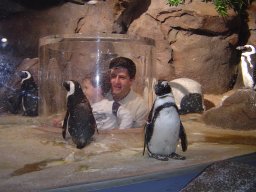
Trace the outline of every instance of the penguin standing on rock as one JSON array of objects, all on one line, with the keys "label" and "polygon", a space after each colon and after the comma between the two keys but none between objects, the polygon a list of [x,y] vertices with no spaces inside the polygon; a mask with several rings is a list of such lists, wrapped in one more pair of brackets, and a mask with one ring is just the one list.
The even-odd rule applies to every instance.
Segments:
[{"label": "penguin standing on rock", "polygon": [[155,90],[156,98],[153,105],[148,117],[148,121],[145,127],[145,131],[144,148],[143,154],[144,156],[146,146],[147,148],[149,157],[152,157],[156,159],[166,161],[170,158],[181,160],[185,160],[185,157],[177,154],[176,149],[179,139],[181,139],[182,150],[185,151],[187,150],[187,137],[184,128],[180,119],[177,106],[176,106],[174,98],[172,94],[170,85],[169,85],[168,81],[163,80],[159,80],[155,86]]},{"label": "penguin standing on rock", "polygon": [[256,50],[254,46],[250,45],[245,45],[243,46],[239,46],[235,49],[242,51],[241,58],[241,69],[242,73],[243,81],[245,88],[250,88],[255,90],[256,88],[256,64],[253,60],[252,57],[256,52]]},{"label": "penguin standing on rock", "polygon": [[29,71],[22,71],[17,74],[20,76],[21,80],[21,87],[20,92],[21,106],[23,113],[24,116],[37,116],[38,114],[38,87]]},{"label": "penguin standing on rock", "polygon": [[92,109],[88,100],[84,94],[80,85],[77,81],[72,80],[70,81],[64,81],[63,85],[67,91],[67,110],[66,115],[64,119],[62,134],[62,135],[65,140],[67,131],[70,135],[72,139],[72,140],[76,145],[78,149],[80,149],[86,146],[90,141],[92,136],[94,135],[96,127],[96,122],[92,112]]}]

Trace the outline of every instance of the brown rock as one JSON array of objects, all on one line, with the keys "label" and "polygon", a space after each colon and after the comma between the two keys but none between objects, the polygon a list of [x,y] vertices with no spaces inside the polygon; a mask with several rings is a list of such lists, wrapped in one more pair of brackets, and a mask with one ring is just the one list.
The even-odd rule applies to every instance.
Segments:
[{"label": "brown rock", "polygon": [[[234,50],[234,46],[238,43],[238,36],[240,23],[240,19],[233,11],[229,11],[229,15],[225,20],[217,14],[213,3],[193,2],[186,2],[185,4],[175,7],[159,2],[152,1],[146,13],[132,23],[128,32],[132,34],[151,37],[156,40],[155,59],[156,62],[154,68],[156,78],[164,78],[168,80],[185,77],[193,79],[199,82],[203,87],[204,93],[224,93],[230,89],[230,83],[236,71],[235,65],[240,61]],[[149,25],[152,27],[144,27]]]},{"label": "brown rock", "polygon": [[256,3],[254,0],[251,5],[248,9],[247,14],[248,12],[248,22],[247,22],[250,35],[249,33],[248,45],[249,44],[254,44],[252,45],[256,46]]},{"label": "brown rock", "polygon": [[202,118],[205,123],[212,125],[218,126],[224,128],[240,130],[255,130],[256,128],[255,123],[256,125],[256,95],[255,91],[247,89],[243,89],[245,90],[238,90],[228,97],[223,101],[221,106],[214,108],[213,108],[209,110],[204,113]]},{"label": "brown rock", "polygon": [[256,44],[255,39],[255,2],[248,8],[248,28],[246,28],[246,22],[242,24],[245,29],[250,32],[250,37],[239,34],[242,30],[240,19],[232,10],[229,10],[228,17],[223,18],[219,16],[212,2],[207,3],[199,1],[184,1],[184,4],[177,6],[169,6],[166,1],[150,0],[110,0],[108,1],[99,1],[94,5],[85,4],[81,5],[70,3],[64,3],[43,9],[31,10],[25,9],[19,10],[16,14],[1,20],[0,25],[0,30],[1,34],[8,34],[8,46],[15,48],[14,58],[20,63],[26,57],[38,57],[38,39],[41,37],[54,34],[65,34],[82,33],[86,35],[97,35],[98,32],[113,33],[111,32],[123,33],[127,30],[130,35],[138,35],[153,38],[156,43],[153,71],[156,78],[164,78],[168,80],[183,77],[194,79],[202,84],[204,93],[223,93],[230,89],[230,82],[237,70],[236,66],[239,62],[238,54],[233,50],[243,37],[245,43]]}]

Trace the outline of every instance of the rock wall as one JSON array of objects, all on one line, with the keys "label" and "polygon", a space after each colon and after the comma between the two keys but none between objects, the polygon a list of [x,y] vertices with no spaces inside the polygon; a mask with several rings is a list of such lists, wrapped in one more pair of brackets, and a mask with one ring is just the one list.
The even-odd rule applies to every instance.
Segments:
[{"label": "rock wall", "polygon": [[248,15],[248,21],[245,23],[248,25],[248,29],[249,37],[247,42],[245,39],[245,43],[251,44],[255,46],[256,46],[256,3],[254,0],[251,5],[247,11]]},{"label": "rock wall", "polygon": [[218,106],[209,110],[204,113],[202,119],[206,124],[224,128],[228,129],[243,130],[255,130],[256,116],[256,94],[254,90],[244,89],[240,89],[235,91],[231,91],[230,95],[223,99],[222,103]]},{"label": "rock wall", "polygon": [[[98,32],[113,33],[126,33],[130,35],[137,35],[153,38],[156,42],[154,61],[154,76],[157,78],[163,78],[170,80],[181,77],[190,78],[195,80],[202,84],[203,92],[216,94],[225,92],[229,90],[234,77],[239,69],[238,65],[239,61],[239,55],[234,48],[239,44],[248,42],[256,46],[256,31],[255,16],[256,4],[254,1],[248,10],[248,22],[244,23],[238,15],[230,10],[227,18],[223,18],[218,15],[213,4],[199,1],[185,1],[184,4],[174,7],[169,6],[165,0],[107,0],[103,1],[97,1],[95,5],[87,4],[81,5],[68,2],[42,9],[35,9],[27,8],[5,17],[1,17],[0,24],[0,32],[1,36],[7,36],[9,41],[7,48],[0,47],[1,57],[8,52],[8,58],[10,55],[10,51],[15,60],[14,64],[15,68],[24,59],[28,57],[33,58],[38,56],[38,39],[41,37],[54,34],[67,34],[74,33],[95,34]],[[248,37],[248,31],[252,35]]]},{"label": "rock wall", "polygon": [[[235,48],[238,43],[241,24],[240,19],[234,12],[229,11],[229,16],[225,19],[219,16],[212,3],[199,2],[195,1],[186,3],[177,7],[171,7],[162,1],[152,1],[150,6],[146,13],[142,15],[140,19],[134,21],[130,27],[128,32],[151,37],[157,40],[156,49],[156,76],[160,76],[171,80],[177,78],[184,77],[194,79],[202,84],[204,92],[211,93],[221,93],[227,91],[230,86],[230,82],[235,72],[236,66],[239,61],[236,53]],[[152,31],[152,23],[154,23]]]}]

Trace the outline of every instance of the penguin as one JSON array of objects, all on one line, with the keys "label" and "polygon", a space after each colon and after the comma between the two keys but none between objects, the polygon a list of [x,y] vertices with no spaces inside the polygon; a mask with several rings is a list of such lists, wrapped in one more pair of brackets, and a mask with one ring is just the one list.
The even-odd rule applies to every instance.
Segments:
[{"label": "penguin", "polygon": [[20,96],[19,97],[21,101],[21,106],[23,115],[26,116],[38,116],[38,99],[39,101],[38,92],[38,87],[33,78],[33,77],[29,71],[21,71],[17,74],[20,76],[21,80]]},{"label": "penguin", "polygon": [[169,82],[164,80],[159,80],[155,86],[155,90],[156,98],[154,102],[148,117],[148,121],[145,126],[144,131],[144,146],[143,155],[144,155],[146,146],[148,153],[149,157],[156,158],[154,159],[165,161],[169,160],[169,158],[180,160],[184,160],[185,157],[177,154],[176,149],[179,139],[181,139],[182,150],[185,151],[187,150],[187,137],[179,115],[177,106],[176,106],[175,102]]},{"label": "penguin", "polygon": [[254,61],[253,63],[252,54],[253,56],[256,52],[256,50],[254,46],[250,45],[246,45],[242,46],[239,46],[235,49],[242,51],[241,56],[241,68],[243,81],[245,88],[256,89],[255,82],[256,84],[256,67]]},{"label": "penguin", "polygon": [[84,94],[80,85],[77,81],[71,80],[69,81],[65,81],[62,86],[66,89],[67,93],[67,109],[63,124],[62,131],[62,135],[64,139],[66,139],[66,135],[67,133],[71,136],[72,140],[76,145],[77,149],[81,149],[87,145],[90,141],[95,132],[96,126],[96,122],[92,112],[92,109],[88,100]]}]

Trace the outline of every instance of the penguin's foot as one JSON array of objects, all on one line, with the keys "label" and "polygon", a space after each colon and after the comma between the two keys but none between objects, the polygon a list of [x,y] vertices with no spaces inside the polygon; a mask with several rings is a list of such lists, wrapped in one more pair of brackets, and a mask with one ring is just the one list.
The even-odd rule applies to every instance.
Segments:
[{"label": "penguin's foot", "polygon": [[149,152],[148,154],[150,158],[154,158],[158,160],[164,161],[168,161],[169,160],[168,156],[163,155],[155,154]]},{"label": "penguin's foot", "polygon": [[176,153],[172,153],[167,157],[177,160],[184,160],[187,158],[184,156],[182,156]]}]

